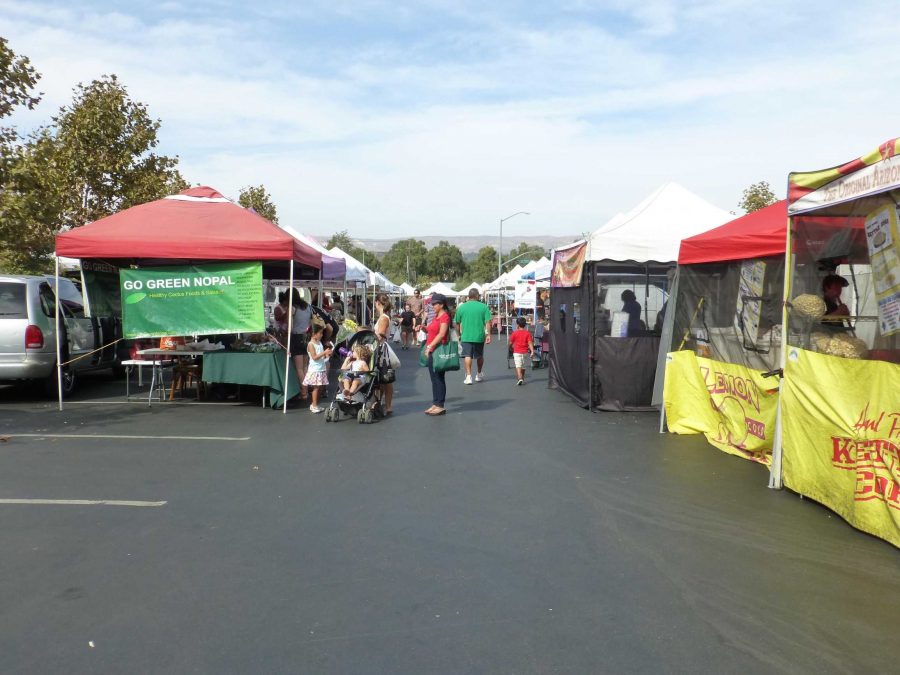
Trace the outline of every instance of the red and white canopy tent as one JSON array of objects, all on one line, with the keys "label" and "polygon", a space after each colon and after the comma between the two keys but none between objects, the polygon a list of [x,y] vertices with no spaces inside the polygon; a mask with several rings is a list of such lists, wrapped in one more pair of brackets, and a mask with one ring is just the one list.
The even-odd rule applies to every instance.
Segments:
[{"label": "red and white canopy tent", "polygon": [[239,206],[214,189],[206,186],[188,189],[162,199],[135,206],[91,223],[59,234],[56,241],[57,255],[76,258],[166,260],[242,260],[291,262],[317,269],[322,267],[322,254],[297,239],[253,211]]},{"label": "red and white canopy tent", "polygon": [[679,248],[678,265],[684,265],[749,259],[783,255],[785,250],[787,217],[786,200],[781,200],[771,205],[735,219],[705,232],[682,240]]},{"label": "red and white canopy tent", "polygon": [[[262,262],[265,268],[287,272],[292,285],[297,272],[312,279],[322,267],[322,253],[300,241],[253,211],[239,206],[211,187],[202,186],[184,190],[176,195],[132,207],[80,227],[60,233],[56,239],[56,279],[59,275],[59,256],[117,262],[119,267],[139,261],[145,264],[171,264],[206,261],[240,260]],[[59,333],[59,308],[57,302],[56,319],[58,376],[61,380]],[[60,406],[62,410],[62,389],[60,385]],[[293,313],[289,304],[289,324]]]}]

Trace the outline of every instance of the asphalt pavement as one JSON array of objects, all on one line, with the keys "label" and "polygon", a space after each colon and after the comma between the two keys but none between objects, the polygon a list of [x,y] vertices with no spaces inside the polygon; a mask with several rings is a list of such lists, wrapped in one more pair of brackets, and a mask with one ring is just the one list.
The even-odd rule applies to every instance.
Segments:
[{"label": "asphalt pavement", "polygon": [[589,413],[547,386],[547,370],[530,371],[527,386],[516,388],[502,345],[488,349],[487,381],[464,387],[461,373],[449,375],[448,415],[433,419],[421,414],[431,403],[427,373],[416,366],[416,352],[402,352],[394,417],[368,427],[349,419],[333,425],[299,407],[282,414],[248,403],[153,405],[124,402],[124,384],[101,374],[84,378],[81,391],[63,412],[21,390],[1,389],[0,499],[115,500],[136,505],[0,503],[0,673],[771,673],[885,672],[892,669],[900,602],[900,551],[853,529],[829,511],[788,491],[768,490],[766,469],[712,449],[702,438],[658,434],[656,414]]}]

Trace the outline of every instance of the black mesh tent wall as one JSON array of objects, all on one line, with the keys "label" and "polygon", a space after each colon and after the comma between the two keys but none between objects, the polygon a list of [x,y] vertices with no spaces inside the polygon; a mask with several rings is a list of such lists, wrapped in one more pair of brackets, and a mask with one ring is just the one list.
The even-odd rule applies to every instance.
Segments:
[{"label": "black mesh tent wall", "polygon": [[[585,264],[582,285],[576,288],[554,288],[551,294],[551,385],[567,393],[582,406],[600,410],[619,411],[652,410],[652,396],[659,349],[659,329],[665,310],[670,265],[600,262]],[[640,328],[632,325],[626,332],[616,322],[616,315],[621,314],[624,291],[631,291],[641,307]]]}]

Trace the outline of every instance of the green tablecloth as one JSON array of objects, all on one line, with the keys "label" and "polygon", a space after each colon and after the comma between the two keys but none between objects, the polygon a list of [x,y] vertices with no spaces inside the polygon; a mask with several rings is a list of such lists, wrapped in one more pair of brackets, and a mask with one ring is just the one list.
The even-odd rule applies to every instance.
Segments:
[{"label": "green tablecloth", "polygon": [[[285,391],[284,381],[285,371],[285,352],[280,350],[272,353],[212,352],[203,354],[202,381],[210,383],[228,383],[269,387],[269,405],[276,408],[283,404]],[[287,393],[288,400],[300,392],[300,385],[294,368],[290,366],[288,370]]]}]

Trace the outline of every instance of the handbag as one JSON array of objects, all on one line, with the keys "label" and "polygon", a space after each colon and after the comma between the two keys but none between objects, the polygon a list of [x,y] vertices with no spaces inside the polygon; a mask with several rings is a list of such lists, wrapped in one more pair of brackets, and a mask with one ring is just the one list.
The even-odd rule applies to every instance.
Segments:
[{"label": "handbag", "polygon": [[459,344],[454,341],[450,341],[445,344],[439,345],[432,354],[433,360],[433,367],[435,372],[448,372],[460,370]]},{"label": "handbag", "polygon": [[402,364],[399,358],[395,352],[389,344],[385,343],[384,348],[385,346],[386,355],[387,359],[386,360],[389,367],[395,370],[400,368]]}]

